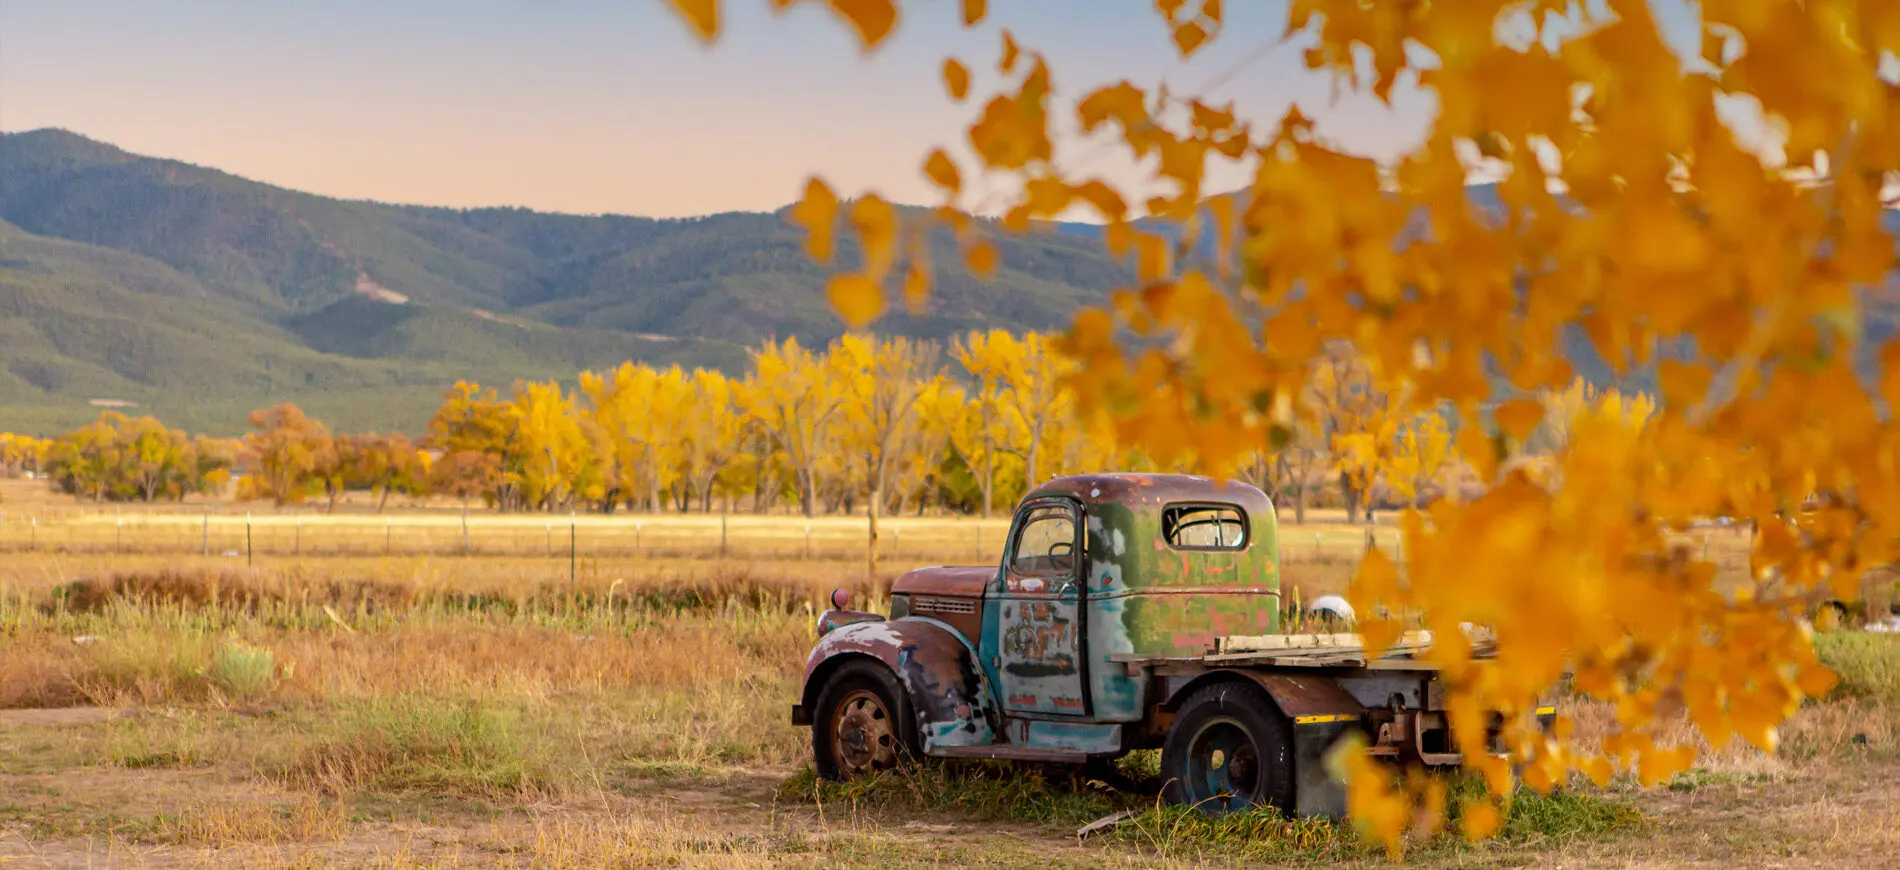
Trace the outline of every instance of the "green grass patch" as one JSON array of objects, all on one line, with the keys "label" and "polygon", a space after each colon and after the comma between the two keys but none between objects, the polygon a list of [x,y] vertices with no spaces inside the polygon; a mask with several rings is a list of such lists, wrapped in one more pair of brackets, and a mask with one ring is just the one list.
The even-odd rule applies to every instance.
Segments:
[{"label": "green grass patch", "polygon": [[399,696],[344,705],[333,718],[313,724],[315,735],[288,766],[283,777],[293,785],[339,795],[366,791],[429,794],[456,797],[491,798],[554,790],[560,779],[543,742],[524,739],[520,714],[471,702],[458,702],[411,696]]},{"label": "green grass patch", "polygon": [[[1033,768],[1014,768],[995,762],[927,763],[906,774],[893,773],[842,783],[821,780],[808,768],[780,786],[778,798],[853,809],[950,814],[986,821],[1017,821],[1074,827],[1128,809],[1137,813],[1107,833],[1103,839],[1147,847],[1175,858],[1220,857],[1299,863],[1360,860],[1383,854],[1383,848],[1362,838],[1350,820],[1291,818],[1276,810],[1220,815],[1161,803],[1152,779],[1139,776],[1151,759],[1132,755],[1117,766],[1143,787],[1122,789],[1085,776],[1050,775]],[[1629,804],[1590,792],[1560,791],[1547,796],[1522,788],[1514,796],[1502,830],[1487,846],[1469,847],[1455,834],[1462,804],[1482,794],[1474,777],[1459,775],[1451,782],[1444,833],[1407,846],[1412,853],[1445,854],[1468,848],[1519,847],[1554,848],[1573,843],[1605,839],[1646,829],[1650,821]]]},{"label": "green grass patch", "polygon": [[989,821],[1021,821],[1078,825],[1141,803],[1142,797],[1084,777],[1050,776],[1035,768],[1016,769],[999,762],[929,762],[906,772],[889,773],[840,783],[819,778],[809,766],[779,786],[777,795],[781,800],[864,809],[952,813]]},{"label": "green grass patch", "polygon": [[1837,674],[1839,681],[1832,696],[1900,704],[1900,634],[1856,631],[1835,631],[1816,634],[1814,640],[1817,652],[1822,662]]},{"label": "green grass patch", "polygon": [[278,681],[278,671],[274,656],[269,649],[250,645],[236,640],[226,640],[219,645],[213,656],[208,674],[213,683],[227,699],[243,702],[254,702],[266,698],[275,691]]}]

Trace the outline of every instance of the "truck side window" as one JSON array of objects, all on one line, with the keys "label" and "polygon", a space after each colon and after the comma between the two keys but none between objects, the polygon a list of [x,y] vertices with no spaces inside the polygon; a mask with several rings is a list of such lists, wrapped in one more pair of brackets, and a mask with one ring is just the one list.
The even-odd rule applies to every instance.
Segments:
[{"label": "truck side window", "polygon": [[1032,508],[1018,534],[1013,553],[1012,570],[1018,574],[1041,575],[1060,575],[1070,573],[1075,563],[1075,522],[1070,510],[1057,506]]},{"label": "truck side window", "polygon": [[1162,517],[1162,528],[1165,539],[1170,547],[1177,549],[1200,550],[1244,550],[1247,544],[1247,523],[1245,515],[1237,507],[1225,505],[1178,505],[1165,508]]}]

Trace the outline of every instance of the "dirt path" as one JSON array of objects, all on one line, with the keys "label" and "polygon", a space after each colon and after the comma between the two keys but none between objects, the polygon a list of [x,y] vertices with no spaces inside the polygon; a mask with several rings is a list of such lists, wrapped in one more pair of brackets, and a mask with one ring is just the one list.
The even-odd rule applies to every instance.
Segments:
[{"label": "dirt path", "polygon": [[[182,767],[66,766],[51,754],[39,760],[0,758],[0,868],[150,867],[688,867],[975,866],[1051,868],[1235,866],[1236,861],[1195,846],[1103,838],[1079,845],[1067,826],[977,822],[953,816],[787,803],[774,794],[793,769],[724,767],[701,775],[618,782],[549,799],[485,800],[390,796],[328,800],[212,759]],[[1625,794],[1655,822],[1648,832],[1570,842],[1488,845],[1435,856],[1419,866],[1470,867],[1900,867],[1900,757],[1873,752],[1821,761],[1792,762],[1770,775],[1715,775],[1678,788]],[[104,727],[124,712],[46,710],[0,712],[0,726],[50,744]],[[1364,865],[1385,865],[1374,855]]]}]

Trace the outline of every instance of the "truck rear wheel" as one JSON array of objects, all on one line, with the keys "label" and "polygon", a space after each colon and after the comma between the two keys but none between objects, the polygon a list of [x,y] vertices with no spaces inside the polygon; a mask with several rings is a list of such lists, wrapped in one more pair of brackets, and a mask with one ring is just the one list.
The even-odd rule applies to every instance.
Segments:
[{"label": "truck rear wheel", "polygon": [[872,775],[908,764],[921,754],[917,749],[916,727],[905,692],[889,669],[878,662],[856,661],[845,664],[830,676],[815,705],[812,732],[815,768],[820,777],[832,780],[845,780]]},{"label": "truck rear wheel", "polygon": [[1161,763],[1164,797],[1173,803],[1193,806],[1211,814],[1242,812],[1264,806],[1290,810],[1293,796],[1292,744],[1289,724],[1273,701],[1257,687],[1241,683],[1223,683],[1199,689],[1181,704],[1164,740]]}]

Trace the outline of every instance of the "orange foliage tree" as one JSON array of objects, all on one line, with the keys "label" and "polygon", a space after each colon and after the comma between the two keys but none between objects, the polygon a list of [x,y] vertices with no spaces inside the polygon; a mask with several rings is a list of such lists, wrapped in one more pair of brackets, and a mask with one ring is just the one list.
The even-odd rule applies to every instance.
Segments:
[{"label": "orange foliage tree", "polygon": [[[1328,145],[1298,109],[1258,129],[1224,106],[1123,80],[1058,93],[1046,58],[1003,31],[996,94],[972,98],[968,66],[953,57],[943,67],[950,98],[978,106],[965,135],[978,164],[962,167],[940,149],[922,157],[919,170],[945,193],[934,219],[956,229],[976,275],[996,269],[995,231],[1019,231],[1080,205],[1104,219],[1107,247],[1137,264],[1137,285],[1078,315],[1060,345],[1088,374],[1073,382],[1080,403],[1109,410],[1123,436],[1159,457],[1189,453],[1218,468],[1294,424],[1295,397],[1327,342],[1347,341],[1416,408],[1445,404],[1473,422],[1504,381],[1521,393],[1561,389],[1571,380],[1562,331],[1578,324],[1618,373],[1649,362],[1660,342],[1694,338],[1695,358],[1661,360],[1659,408],[1643,427],[1594,416],[1578,421],[1553,477],[1538,480],[1506,461],[1539,426],[1545,407],[1533,398],[1508,399],[1494,409],[1495,427],[1460,426],[1457,452],[1489,486],[1482,496],[1404,517],[1404,577],[1380,550],[1368,555],[1350,592],[1359,613],[1395,613],[1360,624],[1375,649],[1413,622],[1434,629],[1459,751],[1483,773],[1495,801],[1465,808],[1462,833],[1477,839],[1498,829],[1517,762],[1528,785],[1545,791],[1578,769],[1604,782],[1621,765],[1654,784],[1692,763],[1693,749],[1656,741],[1656,699],[1679,695],[1702,733],[1718,745],[1735,735],[1772,750],[1780,723],[1835,680],[1817,661],[1795,600],[1822,583],[1846,599],[1900,531],[1900,424],[1879,409],[1900,405],[1900,342],[1883,348],[1884,377],[1870,392],[1855,379],[1857,290],[1880,283],[1896,252],[1880,225],[1883,184],[1900,169],[1900,89],[1881,73],[1900,45],[1900,5],[1883,0],[1704,0],[1700,57],[1678,57],[1643,0],[1437,0],[1431,3],[1295,0],[1286,7],[1282,37],[1305,47],[1306,66],[1385,101],[1401,80],[1417,81],[1438,107],[1423,141],[1387,165]],[[831,279],[832,304],[854,326],[880,315],[897,247],[920,234],[875,195],[856,196],[843,216],[830,186],[814,178],[792,215],[808,228],[811,254],[829,260],[840,220],[862,239],[863,267]],[[1755,569],[1779,574],[1789,594],[1735,594],[1716,585],[1714,566],[1671,549],[1665,533],[1712,514],[1756,521]],[[1111,183],[1073,173],[1050,130],[1059,111],[1153,167],[1160,192],[1134,208]],[[1615,703],[1617,724],[1599,752],[1537,734],[1527,712],[1566,673],[1578,692]],[[1352,754],[1350,811],[1394,851],[1411,819],[1408,802],[1428,795]],[[1223,35],[1221,0],[1157,0],[1158,17],[1187,62]],[[901,21],[896,0],[830,0],[828,6],[874,51]],[[1211,234],[1219,255],[1211,267],[1183,267],[1169,238],[1134,224],[1140,216]],[[978,174],[1020,190],[998,224],[973,220],[960,194]],[[1501,176],[1502,214],[1472,209],[1465,184],[1480,165]],[[1749,146],[1717,109],[1746,103],[1779,141]],[[1817,488],[1849,496],[1822,501],[1823,521],[1801,536],[1781,516]],[[720,0],[672,0],[694,33],[717,37]],[[1235,196],[1206,196],[1209,165],[1238,163],[1254,180]],[[1508,759],[1485,753],[1486,712],[1505,714]],[[1492,629],[1497,657],[1474,659],[1463,624]],[[913,299],[929,291],[914,258],[903,291]],[[982,26],[987,4],[965,0],[964,25]]]}]

